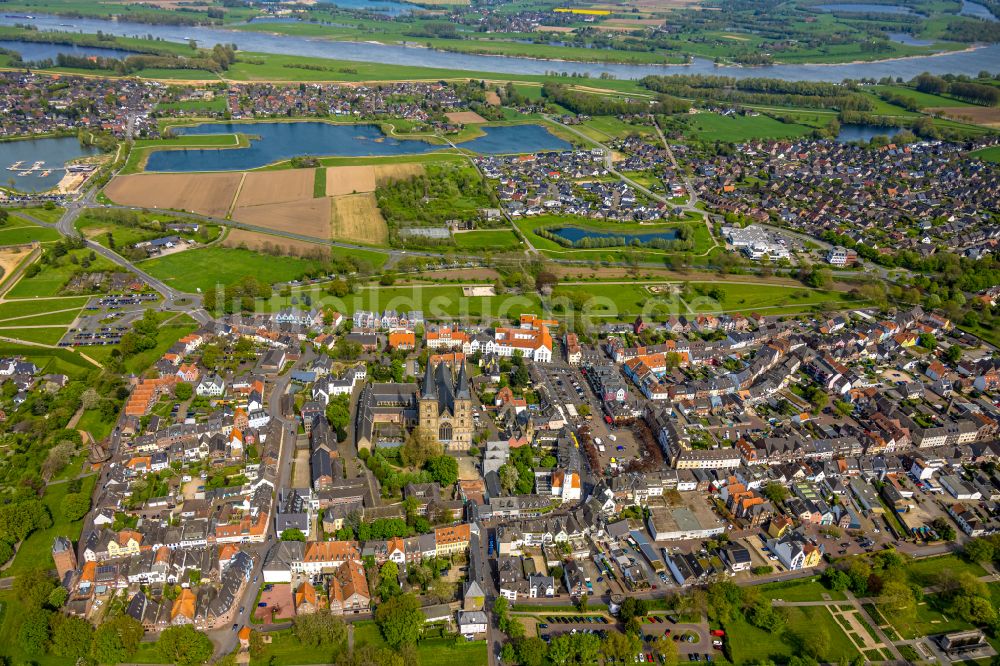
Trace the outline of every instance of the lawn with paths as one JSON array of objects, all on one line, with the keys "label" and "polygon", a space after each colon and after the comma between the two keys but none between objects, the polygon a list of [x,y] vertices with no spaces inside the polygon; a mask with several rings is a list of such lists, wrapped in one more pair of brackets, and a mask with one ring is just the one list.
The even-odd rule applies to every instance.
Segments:
[{"label": "lawn with paths", "polygon": [[853,643],[824,606],[783,607],[786,617],[786,630],[780,634],[771,633],[752,626],[742,619],[726,623],[727,642],[734,663],[748,663],[752,661],[771,660],[778,662],[787,662],[791,656],[799,653],[790,634],[808,637],[822,630],[829,635],[829,648],[821,660],[836,663],[842,659],[851,660],[859,654]]}]

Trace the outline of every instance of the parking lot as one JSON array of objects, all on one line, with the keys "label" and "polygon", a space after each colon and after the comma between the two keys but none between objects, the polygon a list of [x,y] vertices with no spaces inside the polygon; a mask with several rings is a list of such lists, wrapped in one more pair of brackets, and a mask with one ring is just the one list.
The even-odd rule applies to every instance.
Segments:
[{"label": "parking lot", "polygon": [[58,344],[63,347],[80,346],[101,346],[118,344],[123,336],[131,327],[131,323],[144,312],[149,303],[158,300],[158,294],[137,294],[128,296],[115,296],[95,297],[90,299],[82,312],[69,328],[66,334]]},{"label": "parking lot", "polygon": [[[577,427],[588,425],[597,448],[601,469],[606,470],[612,465],[623,465],[630,461],[641,458],[640,448],[631,431],[605,422],[600,404],[579,367],[555,364],[545,365],[538,364],[538,369],[553,399],[562,406],[570,423]],[[587,417],[579,415],[579,407],[586,404],[591,414]]]},{"label": "parking lot", "polygon": [[[588,387],[579,368],[563,364],[553,363],[551,364],[535,364],[553,400],[563,408],[569,421],[574,425],[579,426],[590,421],[596,415],[600,414],[600,409],[596,397]],[[585,417],[579,414],[579,407],[586,404],[590,410],[591,416]]]},{"label": "parking lot", "polygon": [[[710,636],[706,627],[700,624],[676,623],[667,615],[651,615],[640,618],[642,633],[642,652],[633,658],[633,663],[663,663],[666,659],[656,650],[655,643],[665,635],[676,644],[678,654],[690,661],[700,661],[711,662],[722,646],[722,638]],[[538,636],[548,642],[555,636],[566,634],[590,633],[604,639],[608,630],[621,628],[615,620],[600,616],[572,616],[550,615],[541,617],[535,625]]]}]

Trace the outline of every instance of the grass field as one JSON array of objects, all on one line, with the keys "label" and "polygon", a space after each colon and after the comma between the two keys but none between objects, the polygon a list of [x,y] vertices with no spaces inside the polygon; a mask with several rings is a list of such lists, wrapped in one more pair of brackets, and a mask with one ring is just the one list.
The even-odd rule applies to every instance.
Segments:
[{"label": "grass field", "polygon": [[67,297],[58,299],[34,300],[13,300],[0,303],[0,323],[12,318],[44,314],[59,310],[74,309],[78,311],[86,304],[86,297]]},{"label": "grass field", "polygon": [[[236,248],[206,247],[142,261],[140,266],[154,276],[163,280],[172,287],[188,292],[203,291],[220,284],[225,285],[233,283],[245,276],[252,275],[265,284],[290,281],[302,277],[306,271],[319,266],[319,262],[295,257],[271,256]],[[379,266],[385,262],[387,255],[359,250],[342,250],[343,253],[364,258]]]},{"label": "grass field", "polygon": [[[706,293],[713,288],[719,288],[725,293],[720,302],[707,295],[697,295],[684,299],[694,312],[741,312],[758,311],[762,314],[774,314],[776,309],[783,313],[790,311],[803,311],[810,306],[827,303],[840,307],[851,302],[845,292],[811,289],[804,287],[789,287],[774,285],[731,282],[720,282],[716,283],[701,283]],[[697,283],[691,283],[692,287],[700,286]]]},{"label": "grass field", "polygon": [[77,425],[78,429],[89,432],[95,440],[100,440],[109,435],[114,427],[114,421],[108,421],[103,418],[99,410],[95,409],[91,409],[84,412]]},{"label": "grass field", "polygon": [[222,95],[218,95],[209,100],[191,100],[175,102],[168,102],[157,104],[157,110],[172,111],[181,111],[188,112],[195,111],[213,113],[223,113],[226,109],[226,98]]},{"label": "grass field", "polygon": [[357,310],[382,310],[388,308],[400,310],[422,309],[426,318],[439,319],[460,318],[464,315],[474,318],[486,316],[494,318],[505,318],[539,310],[541,304],[537,295],[482,297],[464,297],[461,286],[403,286],[399,287],[368,288],[359,290],[357,295],[345,299],[343,313],[350,314]]},{"label": "grass field", "polygon": [[66,332],[66,326],[50,326],[41,327],[23,327],[19,328],[11,327],[0,327],[0,337],[8,338],[20,341],[31,342],[49,345],[56,345]]},{"label": "grass field", "polygon": [[491,229],[459,233],[453,235],[454,241],[457,247],[464,250],[474,249],[497,250],[508,250],[520,248],[521,242],[510,229]]},{"label": "grass field", "polygon": [[622,138],[632,134],[649,135],[654,133],[653,127],[647,125],[633,125],[622,121],[615,117],[607,116],[599,116],[589,119],[574,128],[602,143],[614,138]]},{"label": "grass field", "polygon": [[931,107],[957,107],[976,106],[950,97],[921,92],[911,88],[900,86],[879,85],[875,89],[879,91],[890,92],[902,97],[915,101],[920,109]]},{"label": "grass field", "polygon": [[908,562],[906,569],[909,578],[915,585],[926,586],[933,584],[936,575],[944,571],[949,571],[956,574],[965,572],[977,577],[982,576],[987,573],[983,567],[976,563],[967,561],[954,555],[946,555],[937,557],[925,558]]},{"label": "grass field", "polygon": [[843,592],[832,591],[826,588],[816,579],[807,579],[802,580],[772,583],[756,586],[762,596],[771,599],[780,599],[791,602],[806,601],[821,601],[825,599],[836,600],[842,600],[846,598]]},{"label": "grass field", "polygon": [[812,134],[813,128],[798,124],[787,124],[765,115],[751,116],[724,116],[713,113],[699,113],[687,119],[689,132],[693,139],[706,141],[740,142],[756,139],[796,138]]},{"label": "grass field", "polygon": [[8,208],[9,213],[15,214],[22,213],[44,222],[51,223],[57,222],[64,213],[65,209],[61,207],[57,206],[50,208],[43,206],[29,206],[31,207]]},{"label": "grass field", "polygon": [[818,630],[824,630],[830,635],[829,650],[821,661],[836,663],[842,659],[850,660],[858,655],[858,651],[828,610],[820,605],[806,607],[786,607],[787,618],[785,634],[777,635],[755,628],[741,619],[735,622],[726,623],[727,643],[732,654],[733,662],[739,664],[759,660],[772,660],[778,663],[786,662],[797,651],[788,636],[789,632],[795,633],[800,632],[807,636]]},{"label": "grass field", "polygon": [[[416,645],[420,666],[485,666],[489,660],[485,641],[468,642],[451,638],[425,638]],[[290,631],[271,632],[272,642],[261,657],[251,659],[251,666],[265,665],[290,666],[301,664],[327,663],[336,661],[336,654],[328,655],[303,646]],[[355,648],[366,646],[387,647],[375,623],[371,621],[353,622],[354,640]]]},{"label": "grass field", "polygon": [[888,618],[895,630],[905,639],[914,638],[920,636],[958,631],[973,628],[969,623],[945,613],[945,605],[939,595],[927,595],[917,605],[915,618],[912,622],[908,620],[904,622],[892,617]]},{"label": "grass field", "polygon": [[994,146],[975,151],[969,154],[984,161],[998,163],[1000,163],[1000,146]]},{"label": "grass field", "polygon": [[7,245],[18,245],[37,241],[41,243],[53,242],[60,239],[60,234],[54,229],[40,226],[13,216],[7,225],[0,227],[0,246]]}]

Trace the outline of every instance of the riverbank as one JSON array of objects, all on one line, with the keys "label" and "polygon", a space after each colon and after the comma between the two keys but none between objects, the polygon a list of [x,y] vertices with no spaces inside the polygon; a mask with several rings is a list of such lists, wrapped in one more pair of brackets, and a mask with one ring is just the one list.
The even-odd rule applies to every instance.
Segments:
[{"label": "riverbank", "polygon": [[[838,64],[769,65],[756,67],[737,67],[717,66],[706,58],[696,58],[687,65],[630,65],[607,63],[560,62],[517,57],[462,54],[412,47],[312,39],[200,27],[173,27],[80,18],[76,27],[82,31],[95,33],[99,30],[115,35],[152,34],[154,38],[178,43],[194,39],[203,44],[235,43],[241,54],[259,53],[285,57],[286,64],[290,60],[321,65],[332,60],[346,61],[358,69],[386,66],[380,76],[365,76],[357,73],[302,70],[291,75],[280,65],[264,62],[260,67],[238,63],[222,76],[234,80],[287,80],[291,81],[391,79],[465,76],[467,72],[475,76],[532,75],[549,76],[555,68],[562,73],[594,77],[609,76],[620,79],[639,79],[652,74],[670,75],[674,73],[727,75],[737,78],[768,77],[792,81],[839,81],[850,79],[894,77],[912,78],[923,72],[976,76],[981,70],[991,70],[1000,59],[1000,44],[956,52],[846,65]],[[40,14],[29,21],[41,29],[57,29],[59,18]],[[24,20],[0,16],[0,25]]]}]

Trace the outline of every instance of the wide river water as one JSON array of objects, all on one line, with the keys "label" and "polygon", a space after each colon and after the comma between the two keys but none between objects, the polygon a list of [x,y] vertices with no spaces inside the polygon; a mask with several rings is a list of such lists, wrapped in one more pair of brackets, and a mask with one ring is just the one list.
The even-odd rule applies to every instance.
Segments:
[{"label": "wide river water", "polygon": [[[168,41],[182,43],[194,38],[200,45],[210,47],[217,43],[234,43],[241,51],[317,57],[351,61],[438,68],[460,72],[485,72],[511,74],[546,74],[554,71],[599,76],[606,73],[621,79],[636,79],[647,75],[688,73],[725,75],[739,78],[768,77],[790,80],[839,81],[848,78],[914,77],[922,72],[976,75],[983,70],[994,71],[1000,61],[1000,43],[969,51],[866,63],[827,65],[786,64],[755,67],[716,66],[709,60],[697,58],[690,65],[636,65],[537,60],[528,58],[461,54],[416,47],[349,42],[203,27],[150,25],[97,19],[72,19],[73,24],[80,32],[136,36],[152,35]],[[44,30],[65,30],[66,18],[46,15],[36,15],[29,19],[12,15],[1,15],[0,26],[29,22]]]}]

